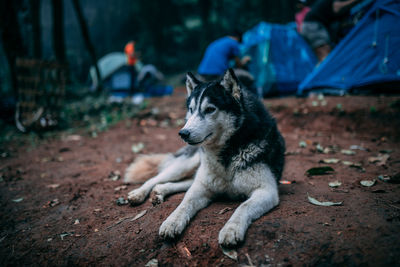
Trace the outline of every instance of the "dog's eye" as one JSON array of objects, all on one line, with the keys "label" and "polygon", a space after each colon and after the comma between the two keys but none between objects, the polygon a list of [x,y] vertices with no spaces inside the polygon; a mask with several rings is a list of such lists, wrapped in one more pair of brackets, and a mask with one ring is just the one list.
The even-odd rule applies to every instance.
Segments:
[{"label": "dog's eye", "polygon": [[214,107],[207,107],[204,111],[205,114],[210,114],[216,111],[216,108]]}]

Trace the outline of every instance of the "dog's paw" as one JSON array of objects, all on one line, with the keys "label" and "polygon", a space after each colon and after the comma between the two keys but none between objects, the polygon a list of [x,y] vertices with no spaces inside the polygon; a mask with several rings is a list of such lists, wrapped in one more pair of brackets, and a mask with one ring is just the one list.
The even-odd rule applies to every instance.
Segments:
[{"label": "dog's paw", "polygon": [[187,222],[188,221],[182,218],[169,216],[162,224],[159,230],[159,234],[161,238],[168,239],[173,239],[180,235],[183,231],[186,226]]},{"label": "dog's paw", "polygon": [[245,233],[245,229],[238,224],[232,223],[227,223],[222,229],[219,233],[219,244],[222,246],[226,247],[230,247],[235,246],[244,240]]},{"label": "dog's paw", "polygon": [[147,195],[146,194],[146,193],[139,189],[135,189],[128,193],[128,197],[127,197],[129,202],[133,205],[141,204],[145,199]]},{"label": "dog's paw", "polygon": [[150,199],[151,203],[155,206],[162,203],[164,200],[164,196],[160,194],[152,193]]}]

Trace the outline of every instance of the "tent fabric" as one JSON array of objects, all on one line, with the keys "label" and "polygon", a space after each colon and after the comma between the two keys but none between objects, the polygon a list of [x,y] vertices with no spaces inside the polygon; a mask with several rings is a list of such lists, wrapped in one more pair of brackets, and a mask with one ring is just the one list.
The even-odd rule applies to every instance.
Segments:
[{"label": "tent fabric", "polygon": [[283,25],[261,22],[243,35],[243,42],[241,48],[242,55],[249,55],[252,59],[249,65],[249,71],[255,78],[255,84],[258,90],[259,95],[284,94],[295,93],[299,84],[313,69],[317,61],[313,53],[308,45],[301,36],[297,33],[295,24],[293,23],[287,25]]},{"label": "tent fabric", "polygon": [[400,20],[400,1],[392,0],[377,0],[360,21],[313,72],[309,74],[299,86],[298,93],[300,95],[305,94],[312,90],[322,90],[326,89],[332,92],[347,92],[352,89],[370,85],[396,81],[400,82],[400,32],[399,28]]},{"label": "tent fabric", "polygon": [[[125,66],[127,62],[127,59],[125,54],[121,52],[113,52],[104,56],[100,59],[97,61],[101,78],[104,80],[107,78],[117,70],[123,66]],[[98,86],[98,82],[95,67],[91,65],[90,72],[90,76],[93,82],[94,89]]]}]

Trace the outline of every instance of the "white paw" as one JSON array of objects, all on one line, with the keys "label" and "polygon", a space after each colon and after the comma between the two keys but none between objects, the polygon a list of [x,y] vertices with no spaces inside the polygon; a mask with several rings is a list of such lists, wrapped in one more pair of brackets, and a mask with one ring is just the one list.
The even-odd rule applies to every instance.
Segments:
[{"label": "white paw", "polygon": [[182,233],[187,224],[188,220],[184,218],[181,216],[175,216],[171,215],[163,222],[159,230],[159,234],[162,238],[167,239],[173,239],[175,238]]},{"label": "white paw", "polygon": [[246,229],[242,229],[245,227],[242,227],[238,224],[228,222],[222,229],[219,233],[219,244],[223,246],[228,247],[236,246],[236,245],[244,240],[245,232]]},{"label": "white paw", "polygon": [[146,192],[145,192],[139,188],[139,189],[132,190],[132,191],[128,193],[128,199],[131,204],[139,204],[143,202],[147,196]]},{"label": "white paw", "polygon": [[151,201],[153,205],[161,204],[164,200],[164,196],[165,196],[163,189],[163,185],[161,184],[157,184],[153,189],[151,194],[150,201]]},{"label": "white paw", "polygon": [[164,196],[160,194],[152,193],[150,199],[151,202],[154,206],[160,204],[164,201]]}]

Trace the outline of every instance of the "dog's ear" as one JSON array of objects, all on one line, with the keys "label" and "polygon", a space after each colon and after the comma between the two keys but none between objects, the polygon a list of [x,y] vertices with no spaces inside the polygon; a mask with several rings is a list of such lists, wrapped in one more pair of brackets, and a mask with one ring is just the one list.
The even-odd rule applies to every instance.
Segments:
[{"label": "dog's ear", "polygon": [[188,72],[186,76],[186,84],[187,92],[188,96],[189,96],[197,85],[200,84],[200,83],[191,72]]},{"label": "dog's ear", "polygon": [[220,83],[237,101],[241,101],[240,100],[241,95],[239,82],[235,74],[234,73],[233,69],[229,68],[225,73]]}]

